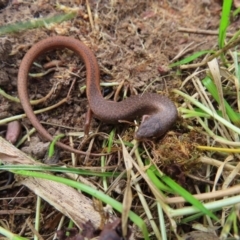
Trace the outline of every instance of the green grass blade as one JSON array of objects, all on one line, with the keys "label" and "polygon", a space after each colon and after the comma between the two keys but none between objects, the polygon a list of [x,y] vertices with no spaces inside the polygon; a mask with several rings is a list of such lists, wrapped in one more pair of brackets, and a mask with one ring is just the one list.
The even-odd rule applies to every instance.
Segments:
[{"label": "green grass blade", "polygon": [[150,168],[148,168],[146,172],[148,176],[153,183],[159,190],[164,191],[168,193],[174,193],[174,191],[170,190],[172,189],[168,187],[160,181],[158,177],[156,176],[154,172],[156,171],[152,168],[153,167],[155,166],[151,166]]},{"label": "green grass blade", "polygon": [[65,136],[64,134],[60,134],[56,136],[55,136],[49,147],[48,152],[48,157],[52,157],[54,155],[55,151],[55,146],[57,141]]},{"label": "green grass blade", "polygon": [[234,9],[233,16],[234,17],[236,17],[240,12],[240,7],[238,8],[235,10]]},{"label": "green grass blade", "polygon": [[[202,213],[206,214],[216,220],[218,219],[212,212],[205,208],[203,204],[193,196],[186,190],[169,177],[160,173],[156,168],[153,164],[149,169],[154,170],[154,173],[166,184],[172,189],[170,190],[178,194],[183,197],[186,201],[190,203],[195,207],[201,211]],[[145,163],[149,164],[149,160]]]},{"label": "green grass blade", "polygon": [[[215,100],[219,103],[219,97],[218,92],[216,86],[210,77],[207,77],[202,80],[202,82],[203,84],[211,94]],[[229,118],[236,126],[240,126],[240,119],[238,113],[235,113],[235,112],[225,99],[224,98],[224,102],[227,114]]]},{"label": "green grass blade", "polygon": [[46,26],[50,24],[59,23],[69,20],[75,17],[78,14],[75,12],[71,12],[66,14],[61,14],[56,16],[45,18],[33,19],[29,21],[24,22],[20,22],[13,24],[11,24],[0,27],[0,36],[3,35],[11,33],[14,33],[22,31],[29,29],[37,28]]},{"label": "green grass blade", "polygon": [[182,92],[177,89],[174,89],[171,91],[181,96],[185,99],[189,101],[196,106],[200,108],[208,114],[213,118],[223,124],[228,128],[237,133],[240,134],[240,128],[237,127],[230,122],[225,119],[221,117],[217,114],[213,113],[212,110],[207,107],[198,101],[194,98],[190,96],[189,95]]},{"label": "green grass blade", "polygon": [[[24,238],[19,236],[15,234],[14,234],[8,230],[3,228],[3,227],[0,226],[0,234],[6,237],[8,238],[6,239],[17,240],[29,240],[28,238]],[[4,239],[6,238],[2,238],[0,239]]]},{"label": "green grass blade", "polygon": [[160,178],[168,185],[168,186],[178,194],[184,198],[187,202],[191,203],[194,207],[198,209],[206,215],[207,215],[217,221],[218,219],[213,213],[206,208],[204,206],[200,201],[195,198],[186,190],[174,181],[169,177],[165,175]]},{"label": "green grass blade", "polygon": [[[101,191],[95,189],[82,183],[71,180],[64,178],[47,174],[35,172],[21,170],[13,172],[16,174],[24,175],[25,176],[29,176],[37,178],[41,178],[46,179],[57,182],[62,183],[87,193],[92,196],[111,206],[116,210],[121,213],[123,209],[123,207],[121,203],[107,195]],[[132,211],[129,212],[129,217],[141,230],[144,236],[144,239],[149,240],[149,235],[145,222],[136,214]]]},{"label": "green grass blade", "polygon": [[122,173],[118,172],[100,172],[88,170],[73,168],[69,168],[54,166],[44,166],[26,165],[0,165],[0,170],[5,170],[9,171],[20,170],[39,171],[57,172],[68,173],[76,174],[84,176],[88,176],[107,177],[116,177],[120,175]]},{"label": "green grass blade", "polygon": [[206,54],[209,53],[214,53],[214,51],[208,50],[203,50],[205,51],[200,51],[195,53],[190,56],[187,57],[180,61],[170,64],[169,66],[172,67],[180,66],[180,65],[189,63],[201,56]]},{"label": "green grass blade", "polygon": [[226,36],[226,32],[229,25],[230,13],[232,4],[232,0],[224,0],[223,2],[222,13],[220,22],[219,31],[218,41],[219,47],[220,49],[224,47],[225,44],[224,44]]}]

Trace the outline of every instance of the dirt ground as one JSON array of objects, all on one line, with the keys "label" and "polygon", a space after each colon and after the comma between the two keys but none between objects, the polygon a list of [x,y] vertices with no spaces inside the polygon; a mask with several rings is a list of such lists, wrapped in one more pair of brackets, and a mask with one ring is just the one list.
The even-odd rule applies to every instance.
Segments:
[{"label": "dirt ground", "polygon": [[[221,1],[207,0],[198,1],[192,0],[176,0],[170,1],[162,0],[133,0],[129,1],[119,0],[105,0],[99,1],[89,0],[89,10],[85,1],[72,0],[68,1],[62,0],[58,1],[61,7],[56,7],[57,1],[53,0],[25,1],[14,0],[10,1],[0,0],[0,26],[12,23],[56,15],[62,13],[70,8],[78,8],[78,14],[74,19],[58,24],[53,24],[40,28],[0,36],[0,88],[10,95],[17,97],[17,75],[21,60],[30,47],[42,39],[57,35],[71,36],[84,42],[94,53],[98,60],[102,82],[122,83],[122,88],[118,93],[120,100],[124,94],[128,95],[145,92],[159,92],[171,98],[178,107],[180,99],[170,93],[172,88],[179,88],[183,80],[189,73],[188,71],[182,72],[176,68],[170,69],[169,64],[197,51],[212,49],[217,45],[217,33],[221,10]],[[66,65],[40,78],[29,80],[29,91],[31,99],[38,99],[44,97],[53,86],[54,92],[49,99],[34,109],[43,108],[54,104],[68,94],[71,96],[70,101],[56,109],[38,115],[39,119],[53,136],[58,132],[75,131],[82,132],[88,103],[84,91],[79,91],[80,87],[84,86],[86,73],[80,59],[63,51],[56,52],[39,57],[38,63],[47,62],[57,59],[62,59]],[[1,211],[12,210],[20,206],[29,209],[35,208],[36,197],[26,188],[17,187],[13,188],[9,187],[0,190]],[[20,149],[38,159],[43,160],[49,144],[35,132],[30,143],[21,144]],[[23,113],[21,105],[8,100],[0,95],[0,120]],[[27,218],[28,214],[14,216],[0,213],[1,219],[9,224],[9,229],[16,233],[20,232],[23,226],[23,219]],[[133,129],[128,125],[119,125],[116,132],[130,142],[133,138]],[[55,229],[54,220],[46,220],[40,233],[47,239]],[[189,33],[185,31],[179,31],[179,28],[210,30],[216,31],[216,35]],[[19,200],[8,204],[8,200],[1,199],[15,196],[19,190],[21,196],[28,196],[23,203]],[[60,151],[57,162],[67,163],[71,155],[64,151]],[[184,132],[183,122],[179,116],[178,124],[171,129],[179,135]],[[113,98],[117,86],[104,87],[103,94]],[[22,121],[22,134],[32,126],[25,117]],[[95,162],[82,163],[82,158],[78,158],[77,166],[100,165]],[[100,131],[107,133],[111,131],[112,125],[102,124]],[[91,131],[95,132],[100,122],[94,119],[91,124]],[[9,173],[3,172],[0,177],[1,182],[4,186]],[[1,136],[5,137],[6,125],[0,126]],[[101,136],[94,146],[96,150],[101,147]],[[42,72],[41,68],[34,66],[30,72]],[[235,29],[239,22],[236,18],[230,29]],[[47,215],[51,207],[46,204],[44,214]],[[80,145],[81,149],[86,150],[86,143]],[[200,142],[205,140],[196,137]]]}]

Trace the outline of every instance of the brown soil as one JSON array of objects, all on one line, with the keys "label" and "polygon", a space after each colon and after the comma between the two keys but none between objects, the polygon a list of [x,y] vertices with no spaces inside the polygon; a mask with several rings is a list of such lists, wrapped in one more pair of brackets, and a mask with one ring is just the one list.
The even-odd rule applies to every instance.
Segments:
[{"label": "brown soil", "polygon": [[[101,77],[102,82],[110,82],[124,83],[119,95],[121,99],[124,92],[128,95],[145,91],[152,92],[157,91],[169,96],[178,105],[179,98],[169,93],[172,88],[179,88],[183,79],[190,72],[182,72],[177,74],[177,69],[169,69],[169,63],[179,60],[178,54],[187,47],[180,59],[192,53],[202,50],[214,49],[217,42],[217,35],[187,33],[177,30],[181,28],[213,30],[217,33],[221,10],[221,1],[211,0],[197,1],[191,0],[153,1],[139,0],[125,1],[121,0],[117,1],[89,1],[91,15],[89,15],[86,1],[68,1],[62,0],[58,3],[66,8],[79,8],[78,15],[72,20],[63,23],[6,35],[0,37],[0,88],[12,96],[17,97],[17,74],[21,60],[30,47],[40,40],[50,36],[61,35],[70,36],[80,40],[90,47],[96,56],[100,67]],[[54,91],[50,99],[34,109],[40,109],[54,104],[69,93],[71,97],[68,103],[54,110],[37,115],[39,119],[53,136],[57,132],[82,131],[85,119],[85,114],[87,110],[87,100],[84,92],[80,93],[79,88],[85,84],[85,70],[79,59],[65,51],[58,51],[39,58],[38,63],[60,59],[65,62],[65,66],[59,68],[54,72],[40,78],[30,80],[29,85],[30,99],[38,99],[44,97],[54,85]],[[62,13],[56,6],[56,1],[51,0],[27,1],[15,1],[0,1],[0,26],[20,21],[25,21],[41,17],[47,17]],[[32,155],[39,160],[43,160],[47,147],[43,139],[36,133],[31,143],[24,143],[20,148],[25,152]],[[23,207],[28,208],[35,208],[35,196],[24,187],[19,196],[26,196],[25,202],[13,201],[11,206],[8,204],[9,200],[1,200],[1,211]],[[0,95],[0,120],[23,113],[21,105],[8,100]],[[24,216],[17,216],[5,214],[1,216],[9,225],[9,229],[16,233],[20,232],[28,215]],[[133,138],[133,129],[128,125],[119,125],[116,132],[130,142]],[[0,198],[15,196],[19,188],[7,188],[0,192]],[[185,133],[183,121],[179,120],[176,126],[171,130],[180,135]],[[70,155],[62,150],[56,161],[67,163]],[[103,93],[112,98],[117,87],[105,88]],[[32,128],[29,122],[26,118],[22,120],[22,132],[25,133],[25,128]],[[190,135],[188,142],[194,141],[198,142],[205,141],[200,136]],[[55,231],[54,227],[45,227],[39,234],[49,234]],[[102,124],[101,132],[109,133],[113,127],[107,124]],[[96,151],[101,148],[102,138],[98,138],[92,151]],[[95,132],[100,121],[92,120],[91,131]],[[170,152],[171,159],[179,158],[179,153]],[[86,151],[88,140],[87,140],[79,146]],[[3,184],[8,175],[4,173],[0,179]],[[100,166],[98,162],[89,162],[84,165],[90,165]],[[162,154],[157,151],[152,154],[156,159]],[[5,126],[1,126],[1,135],[5,136]],[[178,182],[186,184],[185,179],[181,176]],[[49,206],[43,212],[47,215],[51,210]],[[31,72],[44,70],[35,67]],[[234,29],[237,25],[236,21],[231,28]],[[49,226],[49,219],[44,224]],[[80,160],[77,165],[83,165]],[[171,143],[176,147],[177,143]],[[167,159],[166,155],[161,156]],[[31,232],[28,237],[32,237]]]}]

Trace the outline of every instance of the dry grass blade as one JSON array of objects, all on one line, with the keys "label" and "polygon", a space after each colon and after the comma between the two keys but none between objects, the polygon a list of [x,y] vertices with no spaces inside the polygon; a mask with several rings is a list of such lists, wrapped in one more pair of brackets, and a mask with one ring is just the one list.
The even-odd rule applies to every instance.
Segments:
[{"label": "dry grass blade", "polygon": [[[240,185],[236,185],[232,187],[227,189],[215,191],[213,192],[200,193],[195,195],[193,195],[196,199],[201,200],[206,200],[217,199],[225,197],[228,197],[232,195],[239,194],[240,194]],[[172,204],[183,203],[187,201],[182,197],[170,197],[172,198],[167,198],[166,201],[168,204]]]},{"label": "dry grass blade", "polygon": [[123,203],[122,222],[122,226],[123,236],[127,236],[128,224],[128,215],[132,205],[132,199],[131,180],[132,165],[132,161],[133,161],[131,156],[128,152],[120,136],[119,137],[120,141],[121,141],[123,153],[123,159],[125,164],[127,177],[127,182],[124,194]]},{"label": "dry grass blade", "polygon": [[221,177],[222,173],[223,173],[224,167],[227,163],[233,160],[233,156],[231,155],[227,157],[218,169],[215,177],[213,188],[212,190],[213,192],[216,191],[216,186],[218,182],[220,177]]},{"label": "dry grass blade", "polygon": [[216,58],[215,58],[209,62],[208,63],[209,69],[211,73],[213,79],[216,85],[218,91],[219,101],[220,109],[222,110],[222,114],[225,119],[228,120],[229,120],[226,113],[226,110],[224,102],[223,92],[221,78],[219,66]]},{"label": "dry grass blade", "polygon": [[[136,191],[140,201],[144,210],[144,215],[146,214],[148,220],[151,225],[152,228],[157,239],[161,239],[161,235],[158,227],[155,221],[153,220],[154,218],[152,214],[151,208],[152,207],[148,205],[149,200],[148,202],[145,195],[144,197],[144,193],[141,188],[140,185],[136,180],[137,179],[136,175],[133,170],[133,164],[137,169],[139,174],[140,167],[135,162],[131,155],[129,154],[120,137],[119,137],[122,144],[123,151],[123,155],[126,168],[128,181],[127,182],[126,190],[125,190],[123,206],[127,210],[128,206],[130,210],[132,200],[131,185],[134,185]],[[140,173],[145,180],[149,178],[148,177],[145,172],[141,169]],[[149,179],[149,184],[151,184],[154,189],[159,193],[159,192],[151,182]],[[125,204],[127,204],[127,207],[125,207]],[[123,211],[123,215],[126,214]],[[132,179],[132,181],[129,180]]]}]

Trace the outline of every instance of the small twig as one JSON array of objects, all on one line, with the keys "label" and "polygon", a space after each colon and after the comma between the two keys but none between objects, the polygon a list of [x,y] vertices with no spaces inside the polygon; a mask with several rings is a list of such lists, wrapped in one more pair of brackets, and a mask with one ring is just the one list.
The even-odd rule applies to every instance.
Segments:
[{"label": "small twig", "polygon": [[122,80],[118,86],[115,92],[114,97],[114,101],[118,102],[117,101],[121,90],[122,89],[125,82],[125,80]]},{"label": "small twig", "polygon": [[67,97],[68,98],[70,98],[70,94],[73,87],[76,81],[76,78],[73,79],[75,80],[73,80],[68,92]]},{"label": "small twig", "polygon": [[34,234],[36,236],[37,236],[38,239],[43,240],[44,240],[37,230],[35,229],[31,222],[30,217],[28,217],[26,221],[28,226]]},{"label": "small twig", "polygon": [[214,182],[200,177],[198,177],[194,175],[190,174],[186,174],[188,177],[200,182],[206,183],[210,185],[214,185]]},{"label": "small twig", "polygon": [[94,30],[93,18],[92,15],[90,7],[89,2],[90,1],[86,0],[87,11],[89,16],[89,19],[92,30]]},{"label": "small twig", "polygon": [[[217,30],[209,30],[197,29],[185,28],[182,27],[178,28],[178,31],[183,32],[198,34],[212,35],[216,35],[216,37],[219,33],[219,31]],[[229,37],[233,37],[234,35],[235,34],[227,33],[226,36]]]}]

